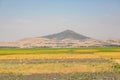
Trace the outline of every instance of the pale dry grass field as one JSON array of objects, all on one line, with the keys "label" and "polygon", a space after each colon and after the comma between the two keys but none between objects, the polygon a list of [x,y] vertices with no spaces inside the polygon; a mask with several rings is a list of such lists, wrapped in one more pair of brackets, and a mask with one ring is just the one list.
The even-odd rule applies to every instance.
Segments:
[{"label": "pale dry grass field", "polygon": [[111,59],[120,59],[120,52],[98,52],[96,53],[94,54],[96,55],[104,58]]},{"label": "pale dry grass field", "polygon": [[31,54],[27,55],[29,54],[25,54],[11,55],[2,55],[1,54],[0,59],[61,59],[74,58],[101,58],[97,55],[91,54],[73,54],[63,53],[61,54]]},{"label": "pale dry grass field", "polygon": [[[109,72],[107,71],[111,72],[112,70],[112,64],[108,63],[100,63],[102,64],[96,63],[44,63],[42,64],[0,64],[0,73],[22,73],[26,74],[39,73],[65,73],[80,72]],[[105,66],[106,68],[103,67]]]}]

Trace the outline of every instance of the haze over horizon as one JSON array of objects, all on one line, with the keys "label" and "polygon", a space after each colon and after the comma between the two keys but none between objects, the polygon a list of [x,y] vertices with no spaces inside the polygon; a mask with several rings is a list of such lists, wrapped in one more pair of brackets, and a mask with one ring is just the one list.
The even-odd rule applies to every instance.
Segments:
[{"label": "haze over horizon", "polygon": [[119,38],[120,40],[120,0],[0,0],[0,41],[14,41],[28,37],[36,37],[43,36],[60,32],[68,29],[76,32],[83,35],[97,39],[106,39]]}]

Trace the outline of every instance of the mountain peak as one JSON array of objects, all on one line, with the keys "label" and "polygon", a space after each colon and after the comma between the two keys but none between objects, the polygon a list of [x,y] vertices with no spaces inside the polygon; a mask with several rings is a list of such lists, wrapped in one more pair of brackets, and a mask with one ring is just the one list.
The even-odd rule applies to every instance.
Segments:
[{"label": "mountain peak", "polygon": [[43,36],[43,38],[53,39],[60,40],[66,39],[70,39],[83,40],[90,39],[90,38],[83,35],[77,33],[73,31],[68,29],[68,30],[63,31],[59,33],[53,34],[51,35]]},{"label": "mountain peak", "polygon": [[74,31],[67,29],[67,30],[62,31],[64,32],[74,32]]},{"label": "mountain peak", "polygon": [[71,30],[68,29],[61,32],[62,33],[67,33],[71,34],[72,33],[77,33]]}]

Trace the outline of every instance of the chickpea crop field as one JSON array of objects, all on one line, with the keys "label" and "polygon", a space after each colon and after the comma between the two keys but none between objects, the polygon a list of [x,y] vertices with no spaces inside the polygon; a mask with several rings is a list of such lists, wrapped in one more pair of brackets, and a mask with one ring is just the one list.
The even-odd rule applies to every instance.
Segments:
[{"label": "chickpea crop field", "polygon": [[120,48],[114,47],[105,47],[101,48],[25,48],[1,48],[0,51],[0,80],[120,80]]}]

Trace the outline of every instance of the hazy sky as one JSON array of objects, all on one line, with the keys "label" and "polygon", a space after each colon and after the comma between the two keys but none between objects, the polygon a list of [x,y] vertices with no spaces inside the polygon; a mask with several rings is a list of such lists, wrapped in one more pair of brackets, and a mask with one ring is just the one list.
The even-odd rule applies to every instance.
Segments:
[{"label": "hazy sky", "polygon": [[48,34],[60,32],[67,29],[70,29],[84,35],[86,35],[93,38],[99,39],[103,39],[120,38],[120,0],[0,0],[0,41],[13,41],[28,37],[36,37],[46,35]]}]

